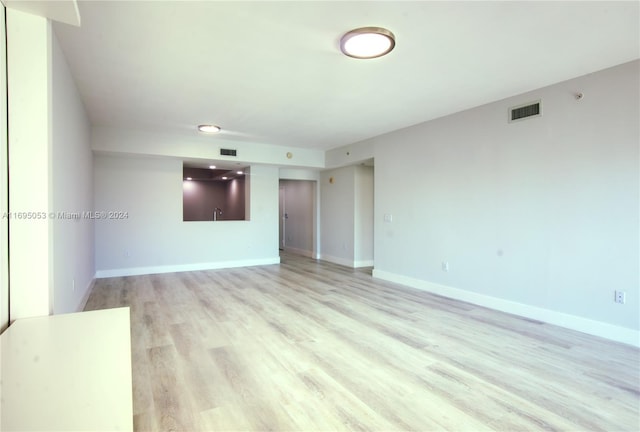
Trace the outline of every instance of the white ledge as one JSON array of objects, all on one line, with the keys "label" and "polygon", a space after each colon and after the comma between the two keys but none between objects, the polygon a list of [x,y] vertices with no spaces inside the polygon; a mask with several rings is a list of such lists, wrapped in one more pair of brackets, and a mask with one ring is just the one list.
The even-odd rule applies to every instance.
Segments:
[{"label": "white ledge", "polygon": [[131,348],[129,307],[103,310],[16,320],[1,336],[1,409],[2,415],[0,430],[12,431],[133,431]]}]

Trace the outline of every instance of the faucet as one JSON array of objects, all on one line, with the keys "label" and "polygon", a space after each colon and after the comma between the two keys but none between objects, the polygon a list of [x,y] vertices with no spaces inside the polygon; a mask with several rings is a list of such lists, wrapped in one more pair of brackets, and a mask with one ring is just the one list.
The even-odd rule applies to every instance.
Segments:
[{"label": "faucet", "polygon": [[213,221],[217,221],[218,214],[219,215],[221,216],[223,213],[222,209],[217,207],[215,207],[213,213]]}]

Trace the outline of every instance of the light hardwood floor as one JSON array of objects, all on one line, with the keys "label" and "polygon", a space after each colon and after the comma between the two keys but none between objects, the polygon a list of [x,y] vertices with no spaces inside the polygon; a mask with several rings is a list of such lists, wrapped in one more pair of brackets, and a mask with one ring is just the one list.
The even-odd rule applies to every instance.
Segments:
[{"label": "light hardwood floor", "polygon": [[368,271],[350,269],[294,255],[283,255],[280,265],[223,270],[98,279],[85,310],[131,306],[134,422],[136,430],[177,431],[219,430],[292,431],[442,430],[471,431],[498,430],[633,431],[640,430],[640,351],[632,347],[373,279]]}]

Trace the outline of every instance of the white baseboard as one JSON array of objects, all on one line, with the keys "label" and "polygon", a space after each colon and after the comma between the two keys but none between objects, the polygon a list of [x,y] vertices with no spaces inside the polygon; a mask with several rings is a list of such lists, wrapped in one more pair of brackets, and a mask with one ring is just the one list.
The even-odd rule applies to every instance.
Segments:
[{"label": "white baseboard", "polygon": [[324,260],[336,264],[346,266],[351,268],[372,267],[374,264],[373,260],[363,260],[357,261],[351,260],[344,258],[336,257],[328,255],[321,255],[317,255],[317,259]]},{"label": "white baseboard", "polygon": [[96,277],[94,274],[94,277],[90,282],[87,287],[85,293],[80,301],[78,306],[76,310],[77,312],[81,312],[85,310],[84,309],[92,291],[95,284],[95,281]]},{"label": "white baseboard", "polygon": [[374,269],[372,273],[373,277],[419,289],[446,297],[509,313],[597,336],[638,347],[640,347],[640,332],[627,328],[564,313],[486,295],[438,284],[385,271]]},{"label": "white baseboard", "polygon": [[279,264],[281,259],[277,256],[272,258],[245,260],[225,261],[206,263],[201,263],[161,266],[139,267],[102,270],[96,271],[96,278],[103,278],[128,276],[154,274],[193,271],[208,270],[266,265]]},{"label": "white baseboard", "polygon": [[328,255],[322,255],[318,254],[317,259],[318,259],[330,262],[336,264],[352,268],[371,267],[374,265],[373,260],[363,260],[357,261],[344,258],[336,257]]},{"label": "white baseboard", "polygon": [[321,255],[318,256],[318,259],[336,264],[344,266],[353,268],[354,266],[354,262],[355,261],[344,258],[321,254]]},{"label": "white baseboard", "polygon": [[285,252],[292,253],[312,258],[314,257],[314,253],[312,251],[296,248],[285,246],[284,249]]}]

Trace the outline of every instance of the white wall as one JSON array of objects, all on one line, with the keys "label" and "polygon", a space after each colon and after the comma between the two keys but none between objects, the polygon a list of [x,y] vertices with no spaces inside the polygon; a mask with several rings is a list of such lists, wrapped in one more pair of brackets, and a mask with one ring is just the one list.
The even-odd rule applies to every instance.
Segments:
[{"label": "white wall", "polygon": [[354,246],[355,215],[354,211],[355,193],[355,180],[354,173],[355,167],[351,166],[322,172],[320,185],[321,207],[320,215],[321,249],[320,259],[348,266],[354,266]]},{"label": "white wall", "polygon": [[284,222],[285,240],[285,250],[311,257],[315,255],[314,243],[315,215],[316,182],[305,180],[280,180],[280,187],[283,188],[285,212],[287,216]]},{"label": "white wall", "polygon": [[[375,146],[375,276],[379,277],[634,344],[638,344],[640,299],[639,254],[639,65],[637,61],[368,140],[362,145]],[[508,107],[542,98],[543,117],[508,124]],[[614,303],[614,290],[626,290],[627,304]],[[393,223],[383,223],[384,213],[393,214]],[[441,262],[449,261],[450,272],[443,272]],[[584,92],[584,99],[577,101],[574,93]]]},{"label": "white wall", "polygon": [[[271,164],[294,169],[301,166],[323,168],[325,155],[323,150],[297,148],[253,143],[232,141],[225,137],[224,131],[218,135],[199,134],[195,129],[188,131],[181,135],[175,134],[157,133],[138,130],[128,130],[97,126],[92,129],[92,147],[96,152],[136,155],[145,155],[179,157],[195,161],[224,161],[239,162],[244,165],[259,164]],[[237,149],[237,157],[225,156],[220,156],[220,148]],[[288,158],[287,153],[291,153],[292,157]]]},{"label": "white wall", "polygon": [[279,173],[280,179],[285,180],[301,180],[320,181],[320,171],[315,169],[293,168],[280,168]]},{"label": "white wall", "polygon": [[370,144],[368,140],[359,142],[336,148],[326,151],[325,156],[325,168],[335,168],[343,166],[354,165],[361,163],[374,158],[375,151],[375,147]]},{"label": "white wall", "polygon": [[354,204],[354,255],[355,267],[373,266],[374,261],[374,168],[370,166],[363,166],[359,165],[355,167],[354,178],[355,197]]},{"label": "white wall", "polygon": [[[4,6],[0,3],[0,214],[3,215],[8,212],[8,164],[7,141],[7,119],[6,44],[5,10]],[[9,289],[8,232],[8,218],[2,217],[0,220],[0,334],[4,331],[9,323]]]},{"label": "white wall", "polygon": [[[374,183],[373,168],[360,165],[352,165],[325,171],[321,175],[321,258],[328,261],[351,267],[373,266],[373,187]],[[333,177],[333,183],[329,180]]]},{"label": "white wall", "polygon": [[94,274],[93,241],[93,225],[91,221],[78,219],[66,220],[59,218],[59,212],[70,213],[91,210],[93,205],[92,164],[89,122],[60,47],[52,32],[50,23],[44,18],[9,9],[7,15],[9,114],[9,209],[13,214],[9,223],[11,300],[10,309],[11,320],[55,313],[74,312],[81,309],[89,291]]},{"label": "white wall", "polygon": [[251,216],[251,221],[182,222],[182,160],[169,158],[120,156],[96,154],[94,158],[95,192],[95,211],[119,211],[126,212],[127,217],[119,220],[96,220],[96,264],[98,278],[116,275],[152,273],[275,263],[279,262],[278,249],[278,168],[256,165],[251,167],[247,182]]},{"label": "white wall", "polygon": [[[50,185],[52,196],[51,209],[58,217],[62,213],[80,213],[93,210],[93,160],[90,142],[90,124],[65,58],[55,35],[52,37],[52,121],[51,181]],[[94,221],[86,218],[68,219],[57,217],[53,221],[53,253],[52,257],[53,285],[53,313],[77,312],[82,309],[90,290],[95,273],[94,254]]]},{"label": "white wall", "polygon": [[[52,221],[48,217],[50,210],[50,168],[51,146],[50,138],[51,112],[51,25],[45,18],[31,15],[11,9],[6,9],[7,24],[8,104],[9,128],[9,198],[9,210],[16,213],[9,222],[10,246],[10,317],[12,321],[21,318],[47,315],[52,311],[51,272],[52,251],[50,225]],[[29,212],[38,216],[30,219]],[[27,217],[18,219],[17,213]]]}]

